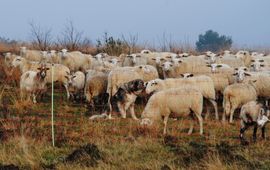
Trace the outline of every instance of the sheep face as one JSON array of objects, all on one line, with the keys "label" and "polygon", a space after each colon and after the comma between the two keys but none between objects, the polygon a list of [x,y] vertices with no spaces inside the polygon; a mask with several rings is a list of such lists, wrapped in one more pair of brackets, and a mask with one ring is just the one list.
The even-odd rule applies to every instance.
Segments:
[{"label": "sheep face", "polygon": [[96,59],[98,62],[102,63],[105,57],[105,54],[101,53],[98,54],[92,58]]},{"label": "sheep face", "polygon": [[141,56],[136,54],[133,54],[126,56],[131,59],[132,64],[136,64],[137,62],[137,58],[140,58]]},{"label": "sheep face", "polygon": [[108,62],[114,65],[117,65],[119,61],[118,59],[114,58],[112,60],[111,58]]},{"label": "sheep face", "polygon": [[247,51],[238,51],[236,54],[236,58],[245,59],[243,58],[249,55],[249,52]]},{"label": "sheep face", "polygon": [[185,79],[191,77],[195,76],[194,75],[190,73],[183,73],[185,74],[180,74],[181,77]]},{"label": "sheep face", "polygon": [[215,63],[216,61],[216,54],[212,53],[214,52],[208,51],[205,53],[206,58],[208,59],[210,63]]},{"label": "sheep face", "polygon": [[242,68],[237,68],[235,69],[235,73],[232,75],[236,76],[236,81],[239,82],[243,82],[243,80],[244,80],[246,76],[252,76],[250,74],[245,71],[247,71],[249,70],[245,67],[240,67]]},{"label": "sheep face", "polygon": [[154,79],[156,80],[152,80],[146,83],[145,84],[145,92],[148,94],[154,93],[159,87],[160,81],[163,81],[159,79]]},{"label": "sheep face", "polygon": [[164,58],[162,58],[158,56],[154,58],[151,59],[154,60],[157,65],[160,65],[161,63],[166,61],[166,59]]},{"label": "sheep face", "polygon": [[142,50],[141,53],[144,54],[150,54],[152,52],[149,50]]},{"label": "sheep face", "polygon": [[40,66],[42,67],[36,68],[39,70],[38,74],[42,80],[43,79],[45,78],[47,74],[47,70],[49,70],[49,68],[48,68],[44,65]]},{"label": "sheep face", "polygon": [[14,58],[12,62],[12,66],[15,67],[17,67],[22,64],[22,63],[24,59],[22,57],[18,56]]},{"label": "sheep face", "polygon": [[259,59],[254,59],[256,60],[251,60],[252,64],[250,65],[253,69],[255,71],[260,71],[262,66],[263,68],[265,66],[264,61],[265,60]]},{"label": "sheep face", "polygon": [[151,126],[153,124],[153,120],[152,120],[148,118],[143,118],[140,123],[140,125],[145,126],[146,125],[147,126]]},{"label": "sheep face", "polygon": [[224,66],[220,64],[210,64],[206,66],[211,67],[211,72],[214,73],[217,71],[217,68],[220,68]]},{"label": "sheep face", "polygon": [[27,49],[25,48],[27,47],[20,47],[20,52],[24,54],[25,54]]},{"label": "sheep face", "polygon": [[167,72],[171,70],[172,68],[173,70],[173,63],[169,61],[164,62],[161,66],[163,71]]}]

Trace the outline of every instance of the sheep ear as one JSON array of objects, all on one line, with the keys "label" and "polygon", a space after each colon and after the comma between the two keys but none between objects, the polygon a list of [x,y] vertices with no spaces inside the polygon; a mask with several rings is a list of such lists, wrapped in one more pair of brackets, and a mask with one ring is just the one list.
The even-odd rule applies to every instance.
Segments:
[{"label": "sheep ear", "polygon": [[156,58],[152,58],[152,60],[156,61]]},{"label": "sheep ear", "polygon": [[249,66],[254,67],[254,64],[252,64]]},{"label": "sheep ear", "polygon": [[252,58],[251,62],[255,62],[254,58],[253,60]]},{"label": "sheep ear", "polygon": [[260,64],[261,68],[262,67],[266,66],[264,64]]},{"label": "sheep ear", "polygon": [[264,62],[264,60],[259,60],[259,62]]},{"label": "sheep ear", "polygon": [[184,75],[182,74],[179,75],[182,77],[184,77]]},{"label": "sheep ear", "polygon": [[141,55],[137,55],[136,57],[141,57]]},{"label": "sheep ear", "polygon": [[208,67],[211,67],[211,65],[209,64],[205,65]]},{"label": "sheep ear", "polygon": [[191,74],[190,73],[189,77],[193,77],[195,75]]},{"label": "sheep ear", "polygon": [[39,68],[36,69],[41,70],[40,66]]},{"label": "sheep ear", "polygon": [[178,63],[182,63],[181,59],[180,61],[179,59]]},{"label": "sheep ear", "polygon": [[163,61],[166,59],[162,58],[159,60]]},{"label": "sheep ear", "polygon": [[248,71],[248,69],[246,68],[242,69],[245,71]]},{"label": "sheep ear", "polygon": [[236,71],[238,71],[238,68],[235,68]]},{"label": "sheep ear", "polygon": [[68,75],[71,74],[67,71],[66,70],[66,74]]},{"label": "sheep ear", "polygon": [[235,73],[231,75],[236,76],[239,75],[237,74],[239,73]]},{"label": "sheep ear", "polygon": [[246,77],[247,76],[251,76],[252,75],[248,73],[244,73]]},{"label": "sheep ear", "polygon": [[140,66],[138,67],[141,69],[144,67]]},{"label": "sheep ear", "polygon": [[221,65],[217,65],[218,66],[215,66],[219,68],[223,66]]},{"label": "sheep ear", "polygon": [[67,76],[63,76],[67,79],[69,79],[69,77]]},{"label": "sheep ear", "polygon": [[170,56],[166,56],[166,58],[173,58]]},{"label": "sheep ear", "polygon": [[46,68],[46,70],[50,70],[50,68]]}]

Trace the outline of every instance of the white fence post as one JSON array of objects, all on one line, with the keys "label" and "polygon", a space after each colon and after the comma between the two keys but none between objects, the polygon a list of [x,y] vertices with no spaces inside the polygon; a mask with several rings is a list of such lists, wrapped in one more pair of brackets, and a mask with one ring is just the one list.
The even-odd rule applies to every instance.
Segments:
[{"label": "white fence post", "polygon": [[54,75],[54,64],[52,64],[52,65],[51,69],[52,67],[51,73],[52,71],[51,77],[52,75],[52,84],[51,99],[51,127],[52,139],[52,143],[53,147],[55,146],[54,135],[54,83],[53,79]]}]

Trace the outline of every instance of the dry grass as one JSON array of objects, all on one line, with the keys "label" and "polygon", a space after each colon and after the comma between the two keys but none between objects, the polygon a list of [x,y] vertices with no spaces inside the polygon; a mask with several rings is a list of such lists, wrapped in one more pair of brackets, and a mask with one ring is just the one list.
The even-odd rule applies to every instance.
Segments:
[{"label": "dry grass", "polygon": [[[248,146],[241,146],[238,138],[239,128],[238,120],[234,125],[222,124],[213,120],[205,121],[204,126],[205,132],[204,136],[198,135],[198,125],[195,126],[195,133],[189,136],[187,134],[189,124],[189,120],[183,119],[175,121],[169,120],[168,136],[162,136],[162,123],[149,128],[140,126],[138,122],[134,121],[130,118],[124,120],[119,118],[112,120],[103,120],[91,121],[85,115],[88,111],[83,104],[76,104],[65,101],[65,91],[56,85],[55,104],[55,132],[56,146],[54,149],[51,145],[50,95],[46,96],[42,101],[35,105],[30,102],[21,102],[18,93],[18,85],[13,80],[7,81],[10,77],[1,74],[0,84],[0,164],[13,164],[23,169],[135,169],[209,169],[213,170],[218,169],[269,169],[270,165],[269,157],[270,155],[269,136],[265,142],[259,138],[257,143],[252,143]],[[90,167],[85,164],[85,158],[79,163],[68,163],[64,161],[67,156],[79,147],[89,143],[96,144],[102,154],[102,158],[95,167]],[[142,105],[136,108],[139,116],[142,110]],[[251,129],[247,134],[247,140],[251,135]],[[4,64],[0,64],[0,72],[3,65]]]}]

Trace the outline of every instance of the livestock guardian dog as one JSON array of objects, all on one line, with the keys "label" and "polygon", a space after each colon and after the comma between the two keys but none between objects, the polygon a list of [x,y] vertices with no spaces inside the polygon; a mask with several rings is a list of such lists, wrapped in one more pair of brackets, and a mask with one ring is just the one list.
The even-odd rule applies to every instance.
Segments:
[{"label": "livestock guardian dog", "polygon": [[135,79],[127,83],[125,83],[121,86],[120,87],[114,96],[115,101],[116,100],[118,108],[119,108],[122,118],[126,118],[126,112],[129,108],[133,119],[138,120],[138,119],[135,114],[134,107],[137,96],[142,92],[145,88],[143,80],[139,79]]}]

